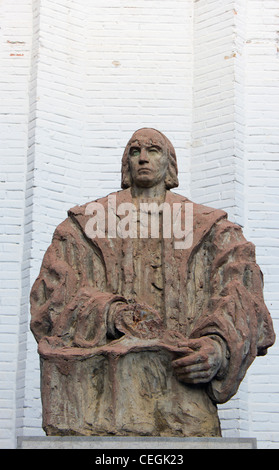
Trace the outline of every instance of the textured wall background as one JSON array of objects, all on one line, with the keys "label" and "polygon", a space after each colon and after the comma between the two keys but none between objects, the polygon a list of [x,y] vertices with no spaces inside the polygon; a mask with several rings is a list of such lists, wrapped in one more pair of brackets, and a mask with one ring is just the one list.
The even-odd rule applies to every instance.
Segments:
[{"label": "textured wall background", "polygon": [[[245,235],[256,244],[258,260],[265,276],[265,298],[278,332],[278,216],[279,80],[279,6],[277,0],[103,0],[88,2],[81,0],[3,0],[0,7],[1,69],[0,77],[1,89],[0,231],[1,294],[0,305],[0,447],[15,447],[17,435],[42,435],[39,372],[36,344],[29,330],[29,292],[55,228],[65,217],[68,208],[105,195],[120,188],[120,165],[123,149],[133,131],[144,126],[157,127],[173,141],[178,158],[180,186],[177,191],[198,202],[227,210],[231,219],[244,226]],[[256,359],[235,398],[219,408],[224,437],[257,437],[259,448],[279,447],[278,348],[276,343],[266,358]]]},{"label": "textured wall background", "polygon": [[[1,2],[0,13],[0,27],[1,49],[0,56],[0,95],[1,99],[0,114],[0,133],[1,137],[0,164],[0,265],[0,371],[0,447],[11,447],[15,444],[16,422],[16,409],[17,391],[16,378],[18,370],[18,359],[26,348],[19,333],[21,302],[23,264],[23,247],[24,225],[29,223],[24,216],[25,194],[26,187],[25,182],[28,141],[29,101],[28,97],[29,89],[30,56],[32,37],[32,18],[31,1],[17,2],[12,0]],[[24,375],[19,373],[18,378],[19,383],[25,381]]]}]

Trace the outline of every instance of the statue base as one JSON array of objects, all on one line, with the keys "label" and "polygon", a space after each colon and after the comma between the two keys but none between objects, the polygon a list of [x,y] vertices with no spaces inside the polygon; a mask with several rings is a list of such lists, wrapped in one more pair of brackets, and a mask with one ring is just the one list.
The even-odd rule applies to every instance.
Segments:
[{"label": "statue base", "polygon": [[93,449],[98,450],[115,449],[119,450],[142,449],[223,449],[257,449],[257,442],[255,438],[195,438],[149,437],[100,437],[94,436],[90,437],[68,436],[63,437],[47,436],[45,437],[19,437],[17,448],[20,449]]}]

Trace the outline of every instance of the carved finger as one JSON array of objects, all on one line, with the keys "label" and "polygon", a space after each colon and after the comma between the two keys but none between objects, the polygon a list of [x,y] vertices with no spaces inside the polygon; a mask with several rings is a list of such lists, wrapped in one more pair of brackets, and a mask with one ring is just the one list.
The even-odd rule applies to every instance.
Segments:
[{"label": "carved finger", "polygon": [[190,383],[194,384],[201,383],[206,383],[210,381],[211,379],[211,374],[207,371],[203,372],[195,372],[183,375],[183,374],[178,376],[177,378],[181,381],[185,383]]},{"label": "carved finger", "polygon": [[189,366],[178,368],[175,371],[176,375],[180,376],[181,375],[186,375],[198,372],[206,372],[210,370],[210,368],[209,364],[205,364],[203,363],[201,364],[196,364]]},{"label": "carved finger", "polygon": [[205,355],[204,355],[197,353],[193,353],[188,356],[178,359],[174,360],[172,363],[172,364],[174,368],[190,366],[197,364],[200,364],[205,363],[208,361],[208,357]]}]

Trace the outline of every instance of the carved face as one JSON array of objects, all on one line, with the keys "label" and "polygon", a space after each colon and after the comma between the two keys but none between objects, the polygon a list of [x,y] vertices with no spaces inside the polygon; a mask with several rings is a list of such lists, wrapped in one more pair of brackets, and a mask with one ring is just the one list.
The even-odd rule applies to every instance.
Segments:
[{"label": "carved face", "polygon": [[165,144],[159,133],[153,130],[149,130],[137,131],[130,142],[129,157],[129,167],[133,185],[140,187],[153,187],[165,179],[168,166],[168,160],[167,151],[165,147]]}]

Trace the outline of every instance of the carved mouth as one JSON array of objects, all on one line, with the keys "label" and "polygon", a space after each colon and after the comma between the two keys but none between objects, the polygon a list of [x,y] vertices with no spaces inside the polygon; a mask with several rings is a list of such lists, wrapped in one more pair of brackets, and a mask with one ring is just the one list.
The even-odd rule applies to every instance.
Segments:
[{"label": "carved mouth", "polygon": [[153,171],[148,168],[142,168],[138,170],[138,174],[147,173],[151,173],[149,172]]}]

